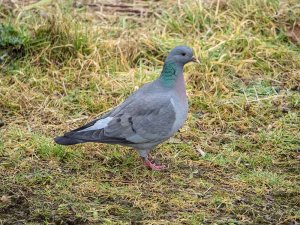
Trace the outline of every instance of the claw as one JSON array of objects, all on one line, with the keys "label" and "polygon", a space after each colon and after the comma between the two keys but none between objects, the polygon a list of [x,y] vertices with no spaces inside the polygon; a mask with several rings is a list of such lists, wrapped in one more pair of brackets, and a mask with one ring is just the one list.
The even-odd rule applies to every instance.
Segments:
[{"label": "claw", "polygon": [[156,164],[151,162],[150,160],[146,159],[144,161],[144,165],[148,168],[155,171],[160,171],[165,169],[166,167],[167,166],[161,165],[156,165]]}]

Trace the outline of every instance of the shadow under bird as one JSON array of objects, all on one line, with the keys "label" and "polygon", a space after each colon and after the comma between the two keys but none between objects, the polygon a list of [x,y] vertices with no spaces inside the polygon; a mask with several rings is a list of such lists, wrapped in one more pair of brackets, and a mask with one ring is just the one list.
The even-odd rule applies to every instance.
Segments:
[{"label": "shadow under bird", "polygon": [[122,103],[103,116],[79,128],[66,133],[62,136],[54,138],[55,142],[62,145],[71,145],[88,142],[97,142],[111,144],[117,144],[134,148],[142,158],[145,166],[153,170],[161,170],[166,167],[163,165],[157,165],[151,158],[149,152],[159,144],[165,141],[175,134],[182,126],[187,118],[188,108],[188,103],[183,72],[184,65],[190,62],[196,62],[192,49],[186,46],[176,46],[169,54],[166,59],[160,76],[154,81],[146,84],[132,94]]}]

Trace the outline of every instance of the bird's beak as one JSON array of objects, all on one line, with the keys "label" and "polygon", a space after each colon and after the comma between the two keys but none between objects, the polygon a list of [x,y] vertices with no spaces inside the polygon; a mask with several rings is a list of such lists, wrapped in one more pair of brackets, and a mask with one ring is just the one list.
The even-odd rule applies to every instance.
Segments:
[{"label": "bird's beak", "polygon": [[195,62],[200,63],[200,62],[194,55],[191,59],[191,62]]}]

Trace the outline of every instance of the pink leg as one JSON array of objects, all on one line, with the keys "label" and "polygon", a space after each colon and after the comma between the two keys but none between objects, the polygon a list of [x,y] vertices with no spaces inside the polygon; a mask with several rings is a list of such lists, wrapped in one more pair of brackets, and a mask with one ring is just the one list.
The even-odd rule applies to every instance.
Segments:
[{"label": "pink leg", "polygon": [[144,165],[148,168],[155,171],[160,171],[165,169],[166,167],[163,165],[157,165],[153,162],[152,162],[148,159],[144,159]]}]

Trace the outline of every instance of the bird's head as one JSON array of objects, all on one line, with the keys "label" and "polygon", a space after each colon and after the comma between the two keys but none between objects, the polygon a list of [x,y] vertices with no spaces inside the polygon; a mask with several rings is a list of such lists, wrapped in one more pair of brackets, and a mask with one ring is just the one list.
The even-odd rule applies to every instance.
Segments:
[{"label": "bird's head", "polygon": [[197,62],[197,59],[193,56],[193,52],[191,48],[187,46],[178,46],[174,48],[173,48],[169,54],[166,59],[166,62],[170,61],[184,65],[189,62]]}]

